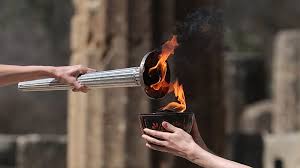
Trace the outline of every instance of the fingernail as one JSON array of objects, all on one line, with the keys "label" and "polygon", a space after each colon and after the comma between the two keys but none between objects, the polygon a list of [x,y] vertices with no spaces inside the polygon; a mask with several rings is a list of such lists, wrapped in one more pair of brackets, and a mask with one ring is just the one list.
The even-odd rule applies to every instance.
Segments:
[{"label": "fingernail", "polygon": [[163,127],[168,128],[168,123],[164,121],[163,124],[162,122]]}]

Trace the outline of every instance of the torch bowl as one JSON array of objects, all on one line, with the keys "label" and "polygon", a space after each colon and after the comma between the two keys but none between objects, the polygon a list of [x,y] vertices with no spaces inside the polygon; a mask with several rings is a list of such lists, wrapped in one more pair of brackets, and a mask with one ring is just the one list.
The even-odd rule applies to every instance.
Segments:
[{"label": "torch bowl", "polygon": [[168,122],[173,125],[182,129],[188,133],[190,133],[192,128],[193,120],[193,115],[195,115],[191,112],[159,112],[155,113],[151,113],[143,114],[139,114],[140,124],[142,129],[147,128],[155,130],[162,131],[166,132],[166,131],[162,126],[162,122],[164,121]]}]

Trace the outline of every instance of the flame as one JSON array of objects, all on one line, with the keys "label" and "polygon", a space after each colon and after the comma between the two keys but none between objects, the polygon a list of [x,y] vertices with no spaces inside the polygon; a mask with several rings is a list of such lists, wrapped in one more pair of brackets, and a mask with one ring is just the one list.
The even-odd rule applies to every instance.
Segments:
[{"label": "flame", "polygon": [[177,39],[175,35],[174,35],[171,40],[168,41],[164,43],[162,47],[162,51],[159,57],[159,60],[157,64],[153,67],[149,69],[149,73],[150,73],[155,70],[159,71],[161,72],[161,76],[158,82],[154,84],[153,83],[150,87],[154,89],[154,90],[158,90],[162,88],[168,87],[170,85],[166,82],[165,77],[166,79],[167,66],[167,62],[166,62],[169,57],[174,54],[174,50],[178,47]]},{"label": "flame", "polygon": [[186,105],[184,92],[183,87],[183,85],[179,84],[178,80],[174,81],[176,82],[170,84],[169,89],[169,93],[173,91],[176,97],[178,102],[172,102],[168,104],[164,107],[163,106],[162,110],[174,110],[182,112],[186,110]]},{"label": "flame", "polygon": [[174,35],[170,40],[164,43],[162,47],[162,51],[159,57],[158,63],[153,67],[149,69],[149,73],[150,73],[155,70],[160,72],[161,74],[159,81],[156,83],[149,86],[155,90],[158,90],[162,88],[169,88],[169,93],[174,92],[174,94],[177,99],[177,101],[169,103],[164,107],[162,107],[162,110],[173,110],[181,112],[185,111],[186,109],[185,95],[184,94],[183,85],[179,84],[178,80],[177,79],[174,83],[170,83],[166,82],[167,64],[167,59],[174,54],[174,50],[178,47],[177,39],[178,38]]}]

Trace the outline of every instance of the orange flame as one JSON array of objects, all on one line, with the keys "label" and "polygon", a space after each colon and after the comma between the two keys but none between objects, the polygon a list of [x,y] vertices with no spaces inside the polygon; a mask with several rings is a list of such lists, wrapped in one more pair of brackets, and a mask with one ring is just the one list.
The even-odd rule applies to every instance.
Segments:
[{"label": "orange flame", "polygon": [[174,110],[182,112],[186,110],[186,105],[184,92],[183,87],[183,85],[180,85],[177,79],[175,82],[170,84],[169,89],[169,93],[172,92],[174,92],[175,95],[178,101],[179,102],[172,102],[168,104],[164,107],[163,106],[162,110]]},{"label": "orange flame", "polygon": [[165,81],[167,70],[167,59],[174,54],[174,50],[178,47],[176,36],[173,36],[172,39],[163,44],[161,54],[160,54],[158,63],[153,67],[149,69],[149,73],[150,73],[155,70],[161,72],[161,76],[158,82],[150,86],[152,88],[156,90],[158,90],[162,88],[169,88],[169,93],[174,92],[175,96],[178,100],[176,102],[172,102],[163,107],[162,106],[162,110],[173,110],[182,112],[186,110],[186,106],[185,97],[184,93],[183,86],[179,84],[178,80],[177,80],[173,83],[169,83]]},{"label": "orange flame", "polygon": [[158,90],[161,88],[169,87],[168,86],[169,84],[167,83],[165,79],[167,70],[167,62],[166,62],[169,57],[174,54],[174,50],[178,47],[177,39],[176,36],[173,36],[172,39],[163,44],[162,49],[162,51],[159,57],[159,60],[157,64],[153,67],[149,69],[149,73],[150,73],[154,70],[157,70],[161,72],[161,76],[158,82],[154,84],[153,83],[150,87],[156,90]]}]

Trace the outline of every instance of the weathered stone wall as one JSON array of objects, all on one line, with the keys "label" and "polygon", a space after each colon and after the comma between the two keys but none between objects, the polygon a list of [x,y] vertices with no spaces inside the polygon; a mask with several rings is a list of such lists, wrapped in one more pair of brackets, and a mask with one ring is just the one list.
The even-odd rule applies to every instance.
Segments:
[{"label": "weathered stone wall", "polygon": [[17,136],[13,135],[0,135],[0,168],[8,168],[12,167],[11,168],[15,167],[16,163],[16,153],[17,147],[16,142]]},{"label": "weathered stone wall", "polygon": [[55,134],[49,135],[34,134],[22,135],[5,135],[1,134],[0,137],[0,168],[49,168],[66,168],[66,146],[67,148],[66,136],[60,135],[53,135]]},{"label": "weathered stone wall", "polygon": [[30,135],[18,136],[16,140],[17,147],[16,148],[16,168],[66,168],[66,136],[48,135],[39,135]]}]

